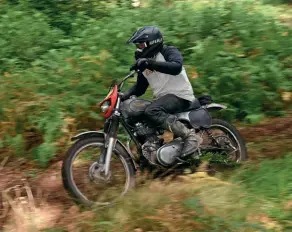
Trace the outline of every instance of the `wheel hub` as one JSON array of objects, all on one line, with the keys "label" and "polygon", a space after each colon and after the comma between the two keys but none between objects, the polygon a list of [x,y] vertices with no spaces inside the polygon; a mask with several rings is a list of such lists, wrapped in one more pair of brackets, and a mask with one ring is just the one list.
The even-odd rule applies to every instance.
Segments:
[{"label": "wheel hub", "polygon": [[90,166],[89,171],[89,178],[96,183],[97,183],[98,180],[101,180],[105,182],[109,182],[109,181],[111,177],[111,171],[109,171],[108,175],[105,175],[104,170],[104,165],[102,164],[97,163],[99,162],[95,162]]},{"label": "wheel hub", "polygon": [[220,147],[221,148],[231,151],[233,150],[237,150],[236,149],[232,144],[229,138],[230,137],[228,137],[224,135],[218,135],[220,136],[216,136],[215,139],[218,144]]},{"label": "wheel hub", "polygon": [[235,147],[234,146],[230,140],[230,138],[228,136],[224,135],[219,135],[215,137],[216,142],[218,143],[219,147],[227,152],[227,160],[233,160],[237,158],[236,155],[236,151],[239,150]]}]

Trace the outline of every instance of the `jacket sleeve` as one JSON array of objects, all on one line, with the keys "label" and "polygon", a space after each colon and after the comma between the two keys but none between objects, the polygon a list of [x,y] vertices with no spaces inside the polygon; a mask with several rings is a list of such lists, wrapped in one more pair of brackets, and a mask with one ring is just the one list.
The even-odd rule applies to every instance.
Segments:
[{"label": "jacket sleeve", "polygon": [[138,97],[143,95],[146,91],[149,85],[148,81],[147,80],[142,73],[139,72],[137,77],[137,81],[135,85],[130,88],[125,94],[126,95],[129,97],[132,95],[136,95]]},{"label": "jacket sleeve", "polygon": [[183,59],[182,55],[181,54],[178,49],[172,46],[168,46],[162,53],[166,61],[164,62],[159,61],[149,60],[149,69],[155,70],[162,73],[173,75],[177,75],[182,71]]}]

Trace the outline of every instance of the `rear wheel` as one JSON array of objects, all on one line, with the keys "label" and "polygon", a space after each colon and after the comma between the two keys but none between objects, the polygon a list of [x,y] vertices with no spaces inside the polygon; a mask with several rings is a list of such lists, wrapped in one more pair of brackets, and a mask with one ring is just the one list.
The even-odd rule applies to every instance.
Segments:
[{"label": "rear wheel", "polygon": [[212,151],[211,153],[215,153],[226,162],[234,162],[239,163],[248,159],[247,149],[243,138],[240,134],[236,127],[229,123],[223,120],[219,119],[213,119],[212,124],[208,131],[203,131],[203,140],[202,149],[206,154],[208,151]]},{"label": "rear wheel", "polygon": [[104,137],[92,137],[79,140],[74,144],[72,146],[68,151],[63,162],[62,171],[63,184],[66,189],[76,201],[88,206],[96,205],[103,206],[108,205],[114,202],[122,196],[135,185],[135,172],[133,164],[129,155],[121,145],[117,142],[113,153],[110,165],[110,172],[108,176],[103,175],[103,166],[99,162],[99,157],[104,146]]}]

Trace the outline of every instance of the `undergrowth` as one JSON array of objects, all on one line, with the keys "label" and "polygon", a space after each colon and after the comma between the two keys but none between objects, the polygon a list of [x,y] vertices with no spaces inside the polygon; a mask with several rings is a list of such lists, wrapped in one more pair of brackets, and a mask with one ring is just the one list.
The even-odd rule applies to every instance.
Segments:
[{"label": "undergrowth", "polygon": [[[78,220],[78,216],[76,216],[75,227],[83,231],[141,231],[184,231],[188,232],[193,231],[284,231],[289,231],[291,224],[291,216],[285,204],[288,203],[283,198],[279,198],[279,203],[267,198],[262,195],[252,191],[256,188],[265,191],[262,186],[247,188],[245,184],[236,181],[232,183],[215,178],[200,172],[184,177],[180,177],[175,180],[169,181],[152,181],[141,186],[134,191],[129,193],[126,197],[111,208],[99,209],[93,209],[95,216],[89,220],[85,221]],[[274,179],[265,182],[267,186],[269,185],[273,186]],[[65,229],[67,225],[59,225],[58,229]],[[261,170],[253,174],[256,176],[261,174]],[[247,181],[247,183],[252,183],[252,181]]]},{"label": "undergrowth", "polygon": [[[214,101],[229,106],[222,116],[229,120],[240,120],[256,123],[267,115],[283,115],[292,97],[283,100],[282,95],[291,93],[291,84],[292,68],[291,64],[292,44],[291,30],[278,23],[274,18],[263,13],[265,6],[256,1],[211,1],[207,4],[174,1],[166,7],[163,0],[160,4],[149,1],[147,7],[133,9],[124,1],[119,3],[104,1],[100,4],[89,1],[75,1],[71,4],[57,3],[49,3],[45,1],[17,0],[1,2],[0,35],[0,105],[0,148],[9,153],[36,160],[40,165],[45,165],[58,153],[63,153],[67,146],[71,135],[79,130],[93,130],[103,127],[97,104],[105,95],[112,80],[124,76],[133,62],[134,46],[125,46],[125,42],[138,27],[146,24],[158,25],[165,36],[166,43],[176,45],[184,56],[184,61],[196,95],[207,94],[212,95]],[[147,97],[152,95],[149,89]]]},{"label": "undergrowth", "polygon": [[292,229],[291,224],[292,213],[291,209],[292,193],[292,180],[291,173],[290,169],[292,160],[292,153],[288,153],[285,157],[277,159],[271,160],[265,160],[256,165],[255,164],[245,167],[236,174],[232,179],[234,182],[238,183],[247,191],[254,195],[259,197],[265,201],[271,202],[265,207],[266,212],[272,217],[276,218],[283,223],[288,223],[290,229]]},{"label": "undergrowth", "polygon": [[[178,177],[174,180],[170,178],[162,181],[148,181],[130,193],[126,197],[111,208],[102,209],[98,208],[93,209],[95,216],[90,220],[77,222],[76,228],[93,231],[146,231],[233,231],[291,231],[291,218],[292,201],[289,169],[292,158],[291,153],[283,158],[261,162],[257,165],[248,163],[233,172],[231,176],[225,180],[209,176],[204,172]],[[65,228],[60,225],[60,229]]]}]

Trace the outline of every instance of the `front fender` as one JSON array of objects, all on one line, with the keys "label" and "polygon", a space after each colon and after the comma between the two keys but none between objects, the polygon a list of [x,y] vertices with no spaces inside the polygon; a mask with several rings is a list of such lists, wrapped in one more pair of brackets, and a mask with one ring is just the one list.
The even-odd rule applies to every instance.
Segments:
[{"label": "front fender", "polygon": [[87,138],[92,137],[103,137],[105,139],[106,134],[104,132],[100,131],[85,131],[87,132],[83,132],[76,135],[71,138],[71,141],[73,141]]},{"label": "front fender", "polygon": [[[76,135],[71,138],[72,141],[88,138],[93,137],[101,137],[105,139],[106,138],[106,134],[104,132],[100,131],[86,131],[88,132],[83,132]],[[122,142],[117,139],[117,142],[121,147],[124,151],[125,152],[131,157],[131,161],[135,168],[137,168],[137,164],[135,162],[135,157],[133,155]]]},{"label": "front fender", "polygon": [[224,109],[228,108],[227,107],[227,106],[220,104],[214,103],[210,103],[212,104],[208,104],[203,107],[211,111],[213,110],[216,111]]}]

